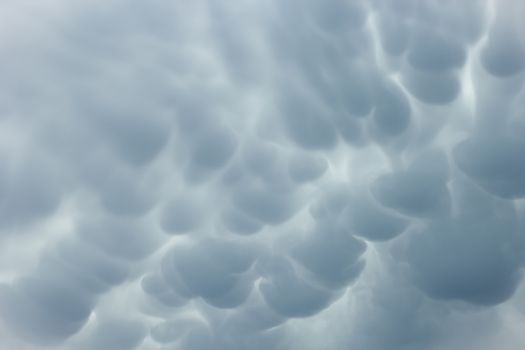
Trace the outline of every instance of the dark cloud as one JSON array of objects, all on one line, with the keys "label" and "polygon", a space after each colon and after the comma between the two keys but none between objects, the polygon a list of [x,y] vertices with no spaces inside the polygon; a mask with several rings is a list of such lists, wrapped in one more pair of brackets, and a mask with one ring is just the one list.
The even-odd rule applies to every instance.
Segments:
[{"label": "dark cloud", "polygon": [[145,224],[139,221],[123,220],[119,218],[109,217],[103,217],[99,219],[95,218],[91,219],[89,218],[79,223],[78,232],[81,239],[94,245],[111,256],[131,260],[135,260],[144,258],[153,252],[160,245],[160,240],[155,231],[150,228]]},{"label": "dark cloud", "polygon": [[237,142],[235,134],[230,130],[224,127],[213,127],[198,133],[196,137],[191,141],[193,147],[191,153],[191,160],[198,166],[205,168],[221,168],[232,156],[235,150]]},{"label": "dark cloud", "polygon": [[164,257],[162,270],[164,278],[174,291],[187,298],[202,297],[207,303],[220,308],[233,308],[242,303],[247,297],[254,283],[249,274],[244,274],[250,267],[253,262],[252,255],[247,247],[215,241],[210,241],[191,247],[185,247],[175,248]]},{"label": "dark cloud", "polygon": [[521,139],[505,138],[490,138],[477,137],[466,140],[458,145],[454,150],[455,159],[458,166],[461,170],[483,188],[489,192],[499,197],[513,199],[525,196],[525,143]]},{"label": "dark cloud", "polygon": [[127,110],[123,111],[117,110],[103,106],[90,106],[86,113],[88,118],[92,120],[95,125],[94,126],[100,134],[104,135],[110,146],[119,157],[125,161],[135,165],[144,165],[153,160],[166,144],[169,136],[170,129],[168,124],[160,118],[146,115],[133,115]]},{"label": "dark cloud", "polygon": [[35,276],[20,279],[11,286],[1,285],[0,304],[2,316],[12,330],[22,337],[39,344],[56,344],[79,331],[86,322],[91,313],[94,302],[93,298],[82,290],[75,286]]},{"label": "dark cloud", "polygon": [[387,136],[394,136],[399,134],[406,130],[410,123],[411,108],[407,97],[400,88],[394,82],[386,81],[377,88],[375,95],[376,104],[373,115],[373,118],[375,125],[381,134]]},{"label": "dark cloud", "polygon": [[500,303],[508,299],[516,289],[519,278],[519,267],[522,259],[523,239],[511,218],[505,219],[480,219],[475,222],[460,219],[443,221],[436,221],[411,241],[409,249],[409,259],[415,271],[415,279],[424,291],[433,297],[445,299],[458,299],[476,303],[490,305]]},{"label": "dark cloud", "polygon": [[328,165],[325,159],[321,157],[317,157],[305,154],[298,154],[290,159],[289,166],[289,174],[292,180],[299,183],[307,182],[315,180],[321,176],[326,170]]},{"label": "dark cloud", "polygon": [[371,189],[374,196],[381,204],[402,214],[418,217],[430,217],[447,215],[450,210],[450,198],[446,187],[446,183],[440,179],[435,177],[434,174],[422,171],[403,171],[381,176],[374,182]]},{"label": "dark cloud", "polygon": [[407,228],[409,221],[391,211],[386,210],[369,196],[365,194],[361,194],[352,199],[349,205],[342,214],[343,218],[342,220],[345,226],[354,234],[371,241],[383,241],[391,239],[399,235]]},{"label": "dark cloud", "polygon": [[331,289],[334,289],[346,286],[359,275],[364,265],[364,261],[359,258],[366,249],[366,244],[359,240],[349,235],[348,231],[335,229],[327,225],[320,224],[306,237],[293,248],[291,255],[313,275],[313,280]]},{"label": "dark cloud", "polygon": [[241,188],[233,195],[233,202],[234,206],[249,216],[268,224],[278,224],[284,222],[294,213],[294,199],[289,193],[283,193],[271,192],[263,188]]},{"label": "dark cloud", "polygon": [[447,72],[416,71],[408,68],[403,77],[403,82],[409,92],[417,99],[424,103],[434,105],[439,105],[448,104],[455,100],[461,89],[459,78],[453,72]]},{"label": "dark cloud", "polygon": [[367,13],[363,5],[358,1],[349,2],[338,0],[330,0],[327,2],[316,0],[312,0],[308,2],[308,8],[317,25],[328,32],[340,35],[345,32],[357,29],[363,26],[367,17]]},{"label": "dark cloud", "polygon": [[330,148],[335,145],[337,135],[333,124],[327,116],[328,111],[323,111],[323,107],[319,103],[315,103],[308,95],[300,95],[296,96],[289,94],[283,103],[283,117],[287,132],[292,140],[302,147],[308,150],[313,149],[321,149]]},{"label": "dark cloud", "polygon": [[333,298],[332,291],[321,286],[317,286],[301,276],[292,262],[284,257],[274,256],[268,262],[263,275],[263,280],[259,286],[260,291],[269,307],[284,317],[306,317],[314,315],[329,305]]},{"label": "dark cloud", "polygon": [[178,307],[182,306],[186,304],[187,300],[184,296],[178,295],[176,291],[173,290],[167,282],[162,275],[154,274],[149,274],[142,278],[141,282],[141,286],[144,292],[158,302],[162,304],[163,307]]},{"label": "dark cloud", "polygon": [[525,67],[525,49],[522,38],[519,37],[520,34],[516,32],[514,28],[510,27],[508,23],[498,23],[489,31],[488,38],[481,52],[481,61],[485,69],[492,75],[503,78],[512,76],[521,72]]},{"label": "dark cloud", "polygon": [[57,210],[61,202],[62,192],[58,170],[54,168],[53,161],[46,159],[44,155],[40,157],[28,157],[18,164],[11,162],[5,162],[2,170],[2,184],[0,204],[1,208],[0,213],[0,229],[10,229],[32,223],[50,216]]},{"label": "dark cloud", "polygon": [[103,207],[113,214],[120,216],[134,217],[141,216],[145,214],[152,209],[155,200],[154,193],[150,192],[145,185],[139,185],[140,179],[137,179],[138,176],[115,172],[108,177],[100,186],[100,200]]},{"label": "dark cloud", "polygon": [[198,204],[193,200],[179,196],[181,197],[171,201],[163,208],[160,220],[160,224],[163,230],[169,233],[183,233],[189,231],[199,224],[199,221],[202,220],[202,215],[199,215]]},{"label": "dark cloud", "polygon": [[363,121],[361,120],[345,114],[338,114],[334,118],[334,122],[342,139],[348,144],[355,147],[360,147],[366,145],[367,141],[366,135],[364,130]]},{"label": "dark cloud", "polygon": [[400,55],[406,50],[409,38],[409,25],[402,19],[401,19],[387,11],[386,11],[380,15],[377,26],[378,26],[379,41],[384,51],[388,54],[394,56]]},{"label": "dark cloud", "polygon": [[67,284],[71,284],[83,289],[89,293],[97,294],[107,292],[111,287],[119,284],[127,279],[129,272],[129,266],[124,262],[116,259],[93,247],[86,247],[84,243],[80,240],[63,241],[53,252],[48,255],[42,257],[38,268],[39,274],[47,276],[51,279],[57,279]]},{"label": "dark cloud", "polygon": [[415,34],[412,40],[408,51],[407,58],[408,63],[414,68],[425,71],[443,71],[461,67],[465,63],[466,57],[465,48],[453,38],[448,38],[433,31],[427,29],[421,28]]},{"label": "dark cloud", "polygon": [[245,214],[241,211],[236,209],[231,209],[223,214],[223,221],[226,228],[232,232],[243,235],[256,233],[262,228],[263,224],[262,222]]}]

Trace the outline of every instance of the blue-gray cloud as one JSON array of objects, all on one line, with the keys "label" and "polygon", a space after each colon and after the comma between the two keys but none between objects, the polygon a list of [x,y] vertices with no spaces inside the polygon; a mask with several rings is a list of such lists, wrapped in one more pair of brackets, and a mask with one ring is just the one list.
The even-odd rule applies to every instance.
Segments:
[{"label": "blue-gray cloud", "polygon": [[525,339],[513,329],[525,322],[522,302],[525,255],[525,38],[520,15],[525,7],[515,0],[469,0],[451,3],[434,0],[216,1],[81,1],[74,5],[61,0],[49,0],[39,4],[28,1],[0,4],[0,178],[0,349],[182,349],[186,350],[309,349],[429,350],[514,348]]}]

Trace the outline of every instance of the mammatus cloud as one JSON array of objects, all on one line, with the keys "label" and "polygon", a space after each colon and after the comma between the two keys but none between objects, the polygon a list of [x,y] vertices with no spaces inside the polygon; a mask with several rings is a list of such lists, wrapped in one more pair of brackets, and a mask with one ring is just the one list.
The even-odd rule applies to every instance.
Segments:
[{"label": "mammatus cloud", "polygon": [[521,349],[525,340],[521,331],[525,324],[523,269],[525,258],[525,33],[522,22],[525,6],[518,0],[471,0],[451,2],[432,0],[147,1],[21,1],[0,3],[0,349],[176,349],[180,350],[355,349],[378,350]]}]

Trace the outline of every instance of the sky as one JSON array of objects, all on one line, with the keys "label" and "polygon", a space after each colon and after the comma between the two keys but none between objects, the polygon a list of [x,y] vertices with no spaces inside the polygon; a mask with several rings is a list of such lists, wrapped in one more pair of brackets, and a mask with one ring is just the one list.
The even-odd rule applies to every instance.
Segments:
[{"label": "sky", "polygon": [[495,350],[521,350],[525,341],[525,76],[525,2],[518,0],[58,0],[0,0],[0,350]]}]

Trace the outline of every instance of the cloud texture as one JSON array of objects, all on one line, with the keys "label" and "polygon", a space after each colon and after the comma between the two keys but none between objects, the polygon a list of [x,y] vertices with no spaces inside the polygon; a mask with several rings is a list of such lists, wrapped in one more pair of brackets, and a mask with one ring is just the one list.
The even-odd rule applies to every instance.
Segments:
[{"label": "cloud texture", "polygon": [[521,349],[525,324],[523,268],[525,261],[525,31],[522,23],[525,7],[520,1],[356,0],[106,1],[23,0],[0,2],[0,349],[277,350],[368,350]]}]

